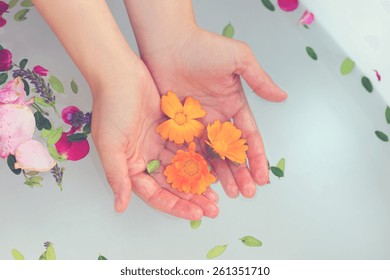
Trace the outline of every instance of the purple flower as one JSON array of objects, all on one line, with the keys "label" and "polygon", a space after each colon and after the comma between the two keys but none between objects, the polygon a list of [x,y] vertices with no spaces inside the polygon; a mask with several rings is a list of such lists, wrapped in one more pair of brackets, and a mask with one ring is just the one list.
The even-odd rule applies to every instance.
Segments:
[{"label": "purple flower", "polygon": [[9,50],[5,49],[1,49],[0,52],[0,71],[7,71],[11,68],[12,62],[12,54]]}]

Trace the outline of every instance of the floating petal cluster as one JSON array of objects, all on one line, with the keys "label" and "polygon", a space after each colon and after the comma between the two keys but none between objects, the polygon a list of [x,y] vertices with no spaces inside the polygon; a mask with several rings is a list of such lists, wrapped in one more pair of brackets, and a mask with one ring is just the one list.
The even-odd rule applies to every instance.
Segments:
[{"label": "floating petal cluster", "polygon": [[[161,98],[161,106],[162,110],[169,119],[159,125],[156,130],[164,140],[168,140],[180,145],[185,143],[189,143],[187,152],[181,149],[177,151],[171,162],[165,169],[164,174],[168,183],[175,189],[185,193],[202,194],[212,183],[216,182],[216,177],[210,171],[209,165],[205,157],[201,154],[195,151],[196,146],[193,141],[195,137],[201,137],[204,132],[204,126],[198,119],[203,118],[206,114],[198,100],[191,97],[187,97],[183,106],[175,93],[170,91]],[[241,138],[242,132],[229,121],[222,123],[218,120],[212,124],[208,124],[207,129],[208,140],[205,141],[205,145],[209,145],[212,155],[216,155],[221,159],[227,159],[239,164],[245,163],[247,149],[246,140]]]}]

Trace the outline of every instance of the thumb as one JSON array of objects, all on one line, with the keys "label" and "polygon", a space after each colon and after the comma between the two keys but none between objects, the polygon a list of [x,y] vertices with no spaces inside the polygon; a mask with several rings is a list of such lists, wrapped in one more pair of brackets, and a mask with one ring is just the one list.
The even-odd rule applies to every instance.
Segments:
[{"label": "thumb", "polygon": [[241,75],[256,94],[261,97],[269,101],[278,102],[284,101],[287,97],[287,93],[286,93],[277,86],[268,75],[261,67],[257,61],[254,55],[248,46],[244,44],[238,48],[239,54],[238,56],[239,60],[237,64],[238,68],[235,73]]},{"label": "thumb", "polygon": [[98,149],[100,157],[105,173],[108,182],[112,189],[115,199],[115,210],[118,212],[123,212],[127,207],[130,200],[132,187],[131,182],[128,173],[128,166],[124,151],[118,148],[107,148],[108,145],[104,145],[101,149]]}]

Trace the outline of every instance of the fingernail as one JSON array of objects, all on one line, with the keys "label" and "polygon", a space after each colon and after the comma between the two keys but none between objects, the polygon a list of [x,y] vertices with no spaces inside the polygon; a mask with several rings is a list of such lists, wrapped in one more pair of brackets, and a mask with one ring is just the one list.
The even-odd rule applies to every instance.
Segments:
[{"label": "fingernail", "polygon": [[115,200],[114,204],[115,204],[114,206],[116,211],[119,212],[121,211],[122,206],[120,198],[118,194],[115,194]]}]

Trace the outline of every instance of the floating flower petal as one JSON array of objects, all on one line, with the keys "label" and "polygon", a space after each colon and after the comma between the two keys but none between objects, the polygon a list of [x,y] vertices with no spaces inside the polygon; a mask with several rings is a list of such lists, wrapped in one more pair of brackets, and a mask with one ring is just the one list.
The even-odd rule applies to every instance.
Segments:
[{"label": "floating flower petal", "polygon": [[184,142],[189,143],[193,141],[194,137],[199,137],[205,127],[198,121],[196,119],[204,117],[206,113],[201,107],[199,102],[191,97],[187,97],[183,106],[176,94],[170,91],[161,98],[161,108],[165,115],[167,115],[170,119],[162,123],[156,128],[156,132],[160,134],[163,139],[172,141],[177,144],[184,144]]},{"label": "floating flower petal", "polygon": [[243,164],[246,160],[246,151],[248,150],[248,146],[246,144],[246,139],[241,138],[242,134],[241,130],[235,127],[231,122],[227,121],[222,124],[218,119],[211,125],[207,125],[208,139],[206,142],[213,151],[214,152],[223,159],[227,158],[236,163]]},{"label": "floating flower petal", "polygon": [[[0,52],[0,71],[6,71],[10,69],[12,64],[12,54],[9,50],[5,49],[1,49]],[[0,17],[0,28],[1,26],[1,21],[2,19],[0,15]],[[3,23],[5,24],[6,22],[3,18]]]},{"label": "floating flower petal", "polygon": [[299,5],[299,1],[297,0],[278,0],[278,4],[280,8],[284,11],[289,12],[294,10],[297,9],[298,5]]},{"label": "floating flower petal", "polygon": [[72,142],[68,140],[68,135],[71,135],[68,133],[64,132],[59,140],[55,145],[56,148],[59,154],[65,159],[73,161],[77,161],[80,160],[86,156],[89,152],[90,148],[89,143],[87,139],[84,139],[78,142]]},{"label": "floating flower petal", "polygon": [[210,173],[207,162],[200,154],[195,152],[196,146],[194,142],[191,142],[188,147],[188,151],[178,150],[176,154],[172,160],[172,164],[168,165],[163,173],[167,178],[167,182],[171,184],[173,188],[185,193],[202,194],[212,183],[216,182],[216,178]]},{"label": "floating flower petal", "polygon": [[376,76],[379,82],[380,80],[381,82],[381,76],[377,70],[374,70],[375,74],[376,72]]},{"label": "floating flower petal", "polygon": [[306,10],[302,16],[299,21],[300,24],[308,25],[312,24],[315,18],[313,13],[310,12]]},{"label": "floating flower petal", "polygon": [[27,97],[26,93],[24,89],[24,84],[20,77],[18,77],[10,81],[1,89],[0,90],[0,104],[13,104],[30,105],[28,104],[31,103],[26,101]]},{"label": "floating flower petal", "polygon": [[51,157],[49,153],[41,143],[36,140],[31,139],[24,142],[19,145],[18,146],[15,151],[15,156],[16,160],[15,167],[16,169],[20,168],[24,170],[44,172],[51,170],[56,164],[55,160]]},{"label": "floating flower petal", "polygon": [[33,72],[34,72],[39,75],[42,76],[47,76],[48,72],[48,70],[43,67],[39,65],[37,65],[33,68]]},{"label": "floating flower petal", "polygon": [[32,112],[29,107],[21,105],[15,104],[7,104],[5,105],[0,105],[0,157],[7,158],[9,154],[14,154],[16,147],[22,143],[28,140],[32,139],[35,129],[35,121],[34,116]]}]

